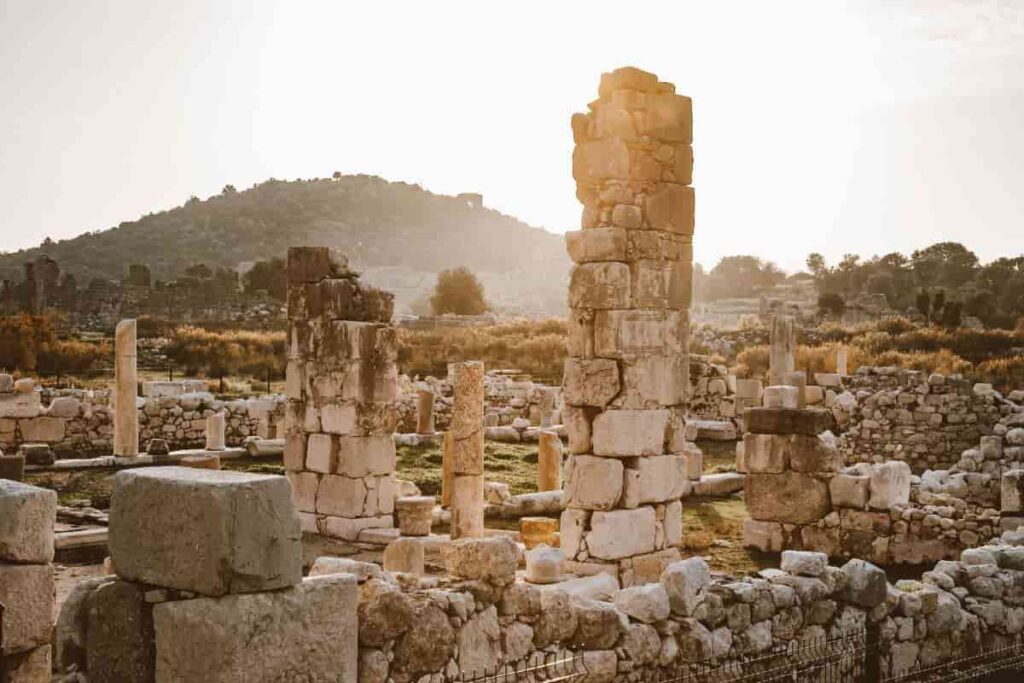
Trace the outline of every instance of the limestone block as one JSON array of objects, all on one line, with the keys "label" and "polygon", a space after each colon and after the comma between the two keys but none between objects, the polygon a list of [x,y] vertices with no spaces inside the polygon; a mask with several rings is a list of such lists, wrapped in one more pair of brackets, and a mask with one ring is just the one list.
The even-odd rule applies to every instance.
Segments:
[{"label": "limestone block", "polygon": [[576,263],[611,261],[626,262],[626,248],[627,244],[626,229],[615,227],[606,227],[567,232],[565,236],[568,251],[571,259]]},{"label": "limestone block", "polygon": [[336,438],[329,434],[318,434],[310,434],[307,438],[305,465],[305,469],[314,472],[326,474],[335,472],[337,468],[338,450]]},{"label": "limestone block", "polygon": [[834,428],[834,419],[831,412],[823,409],[806,409],[802,410],[759,408],[755,407],[746,409],[743,415],[744,427],[745,431],[756,433],[771,434],[800,434],[813,436],[830,429]]},{"label": "limestone block", "polygon": [[0,373],[0,394],[6,394],[14,392],[14,380],[11,374],[4,373]]},{"label": "limestone block", "polygon": [[824,389],[820,386],[806,386],[804,389],[805,405],[818,405],[823,403],[825,399]]},{"label": "limestone block", "polygon": [[450,429],[456,440],[468,438],[482,429],[484,410],[484,363],[477,361],[455,363],[451,371],[453,375],[453,387],[454,399]]},{"label": "limestone block", "polygon": [[344,404],[331,403],[323,406],[320,410],[320,420],[323,430],[331,434],[345,435],[355,432],[357,417],[356,405],[348,403]]},{"label": "limestone block", "polygon": [[783,385],[788,384],[787,378],[795,369],[796,332],[794,317],[785,315],[777,315],[772,318],[770,339],[771,339],[769,371],[771,385]]},{"label": "limestone block", "polygon": [[694,191],[692,187],[669,183],[665,183],[647,197],[645,208],[645,212],[649,226],[654,229],[691,236],[694,229],[694,214],[695,200]]},{"label": "limestone block", "polygon": [[652,624],[669,618],[670,612],[669,596],[664,586],[660,583],[651,583],[627,588],[616,594],[614,602],[617,609],[635,621]]},{"label": "limestone block", "polygon": [[61,418],[48,416],[40,416],[34,418],[24,419],[19,421],[22,438],[25,442],[56,443],[62,441],[65,436],[65,420]]},{"label": "limestone block", "polygon": [[52,646],[46,645],[18,654],[0,658],[0,675],[6,683],[37,683],[51,680],[52,670]]},{"label": "limestone block", "polygon": [[798,409],[800,406],[799,395],[799,390],[796,386],[780,385],[765,387],[762,398],[762,404],[764,408],[789,409]]},{"label": "limestone block", "polygon": [[834,507],[862,509],[867,507],[871,476],[864,474],[858,474],[851,472],[841,472],[830,480],[829,485],[831,500]]},{"label": "limestone block", "polygon": [[567,507],[595,510],[610,510],[614,508],[622,495],[624,466],[620,460],[586,455],[571,455],[566,464],[566,483],[563,492],[563,503]]},{"label": "limestone block", "polygon": [[593,419],[592,436],[593,451],[595,455],[615,457],[625,457],[649,455],[659,455],[663,453],[666,430],[669,418],[669,410],[606,410]]},{"label": "limestone block", "polygon": [[685,493],[689,493],[689,482],[687,456],[675,454],[640,458],[636,462],[636,467],[631,469],[637,473],[635,477],[626,477],[624,485],[624,495],[636,504],[658,503],[680,498]]},{"label": "limestone block", "polygon": [[678,311],[620,310],[603,310],[596,312],[594,320],[594,354],[600,357],[620,359],[634,357],[642,357],[653,354],[677,354],[685,352],[687,345],[688,325],[685,313]]},{"label": "limestone block", "polygon": [[338,250],[326,247],[290,247],[288,251],[288,284],[314,283],[330,277],[335,277],[348,273],[347,258]]},{"label": "limestone block", "polygon": [[683,527],[682,504],[680,501],[671,501],[665,507],[665,516],[662,523],[665,537],[665,546],[671,548],[681,546],[683,541]]},{"label": "limestone block", "polygon": [[631,304],[630,268],[624,263],[610,262],[601,263],[587,263],[574,266],[570,274],[569,301],[570,307],[576,309],[628,309]]},{"label": "limestone block", "polygon": [[0,562],[28,563],[43,564],[52,562],[54,553],[54,527],[56,516],[57,497],[54,491],[0,478]]},{"label": "limestone block", "polygon": [[224,450],[226,446],[225,438],[226,416],[222,411],[211,415],[206,418],[206,450]]},{"label": "limestone block", "polygon": [[563,445],[558,433],[553,431],[542,431],[539,436],[538,449],[538,491],[550,491],[562,489],[562,467]]},{"label": "limestone block", "polygon": [[404,537],[399,537],[387,545],[383,554],[383,567],[385,571],[407,573],[419,576],[424,575],[425,551],[424,543],[420,538]]},{"label": "limestone block", "polygon": [[86,601],[86,668],[91,679],[102,681],[153,681],[155,659],[153,645],[152,607],[145,600],[145,587],[124,581],[114,580],[98,585]]},{"label": "limestone block", "polygon": [[588,453],[592,450],[592,429],[591,420],[585,409],[566,406],[563,412],[563,420],[568,436],[567,448],[569,453],[577,454]]},{"label": "limestone block", "polygon": [[630,407],[648,407],[652,405],[669,407],[685,404],[689,387],[689,362],[685,355],[664,356],[660,355],[650,355],[624,362],[623,379],[625,401],[631,402],[634,394],[639,401]]},{"label": "limestone block", "polygon": [[878,464],[873,467],[869,487],[869,496],[868,505],[871,509],[880,510],[887,510],[897,505],[906,505],[909,501],[912,472],[908,464],[901,461],[890,461],[885,463]]},{"label": "limestone block", "polygon": [[393,437],[387,434],[380,434],[369,436],[343,436],[338,439],[338,450],[336,472],[342,475],[355,478],[378,475],[385,475],[394,472],[396,455],[395,446]]},{"label": "limestone block", "polygon": [[801,576],[818,577],[823,576],[828,565],[828,557],[825,553],[791,550],[787,550],[782,552],[780,567],[782,571]]},{"label": "limestone block", "polygon": [[156,640],[156,681],[205,681],[290,680],[296,678],[298,665],[303,680],[357,683],[358,646],[357,589],[355,577],[343,573],[306,579],[296,586],[278,591],[161,603],[152,608]]},{"label": "limestone block", "polygon": [[480,538],[466,538],[453,541],[442,547],[442,556],[448,573],[457,578],[468,580],[485,580],[498,585],[506,585],[513,582],[520,552],[515,542],[506,535]]},{"label": "limestone block", "polygon": [[813,522],[824,517],[831,510],[828,483],[808,474],[788,471],[780,474],[748,474],[745,483],[745,497],[750,516],[755,520],[772,521],[801,525]]},{"label": "limestone block", "polygon": [[1024,470],[1011,470],[1004,473],[1001,478],[1000,495],[1001,510],[1003,514],[1012,513],[1019,513],[1024,512]]},{"label": "limestone block", "polygon": [[81,403],[79,399],[72,396],[61,396],[53,399],[47,411],[48,415],[52,417],[68,419],[77,417],[80,411]]},{"label": "limestone block", "polygon": [[694,557],[671,564],[666,568],[660,578],[660,583],[668,595],[671,612],[679,616],[688,617],[692,616],[698,607],[703,604],[707,596],[711,581],[710,569],[705,561],[699,557]]},{"label": "limestone block", "polygon": [[435,415],[434,410],[435,396],[433,391],[423,389],[418,390],[417,428],[416,431],[420,434],[433,434],[435,431]]},{"label": "limestone block", "polygon": [[316,512],[316,502],[320,479],[317,473],[288,471],[286,477],[290,485],[294,504],[299,511],[309,513]]},{"label": "limestone block", "polygon": [[572,164],[574,180],[581,183],[596,182],[609,179],[628,179],[630,175],[630,151],[625,142],[620,138],[608,138],[578,143],[574,149]]},{"label": "limestone block", "polygon": [[605,408],[620,392],[620,383],[618,365],[614,360],[601,358],[581,359],[569,357],[565,360],[562,389],[565,402],[568,406]]},{"label": "limestone block", "polygon": [[17,482],[24,480],[24,474],[25,458],[23,454],[7,455],[0,454],[0,479],[4,479]]},{"label": "limestone block", "polygon": [[655,548],[656,526],[655,510],[651,507],[641,507],[636,509],[605,512],[601,511],[592,513],[590,523],[590,530],[586,535],[587,548],[591,556],[605,560],[615,560],[640,554],[651,553]]},{"label": "limestone block", "polygon": [[571,559],[577,555],[590,517],[591,512],[581,509],[567,508],[561,513],[559,526],[560,540],[560,546],[565,552],[567,557]]},{"label": "limestone block", "polygon": [[526,552],[526,579],[529,583],[538,584],[550,584],[557,583],[562,580],[562,568],[564,561],[564,554],[560,549],[552,548],[542,544],[531,549]]},{"label": "limestone block", "polygon": [[784,544],[782,525],[778,522],[746,519],[743,526],[743,546],[754,548],[763,552],[779,552],[783,550]]},{"label": "limestone block", "polygon": [[452,485],[451,512],[451,535],[452,539],[480,537],[484,532],[484,505],[483,492],[484,486],[483,475],[454,475]]},{"label": "limestone block", "polygon": [[1003,457],[1003,438],[998,435],[985,435],[980,437],[980,448],[982,455],[985,460],[997,461]]},{"label": "limestone block", "polygon": [[16,393],[0,394],[0,418],[33,418],[41,414],[42,410],[39,392],[23,393]]},{"label": "limestone block", "polygon": [[0,629],[0,652],[6,656],[50,644],[54,598],[54,587],[53,568],[50,564],[0,565],[0,605],[4,606],[0,614],[2,622]]},{"label": "limestone block", "polygon": [[789,440],[784,436],[769,434],[757,434],[749,433],[743,436],[743,449],[746,471],[752,473],[781,473],[789,469]]},{"label": "limestone block", "polygon": [[351,518],[362,517],[367,495],[366,480],[361,478],[353,478],[336,475],[325,475],[321,477],[316,500],[316,512],[321,514]]},{"label": "limestone block", "polygon": [[358,540],[361,532],[367,529],[384,528],[392,528],[394,517],[390,514],[374,517],[349,518],[332,516],[323,517],[320,530],[324,535],[350,541]]},{"label": "limestone block", "polygon": [[869,609],[876,607],[886,600],[888,589],[888,585],[885,572],[876,566],[861,559],[852,559],[841,568],[846,577],[846,585],[844,591],[844,598],[852,604]]},{"label": "limestone block", "polygon": [[196,592],[206,595],[269,590],[293,585],[301,579],[300,525],[287,480],[283,477],[235,472],[166,467],[120,471],[115,478],[109,517],[109,550],[119,576],[128,580]]},{"label": "limestone block", "polygon": [[465,438],[453,438],[452,445],[452,457],[451,464],[454,476],[469,475],[482,475],[484,470],[484,431],[482,425],[477,431]]},{"label": "limestone block", "polygon": [[395,511],[400,532],[403,536],[429,536],[431,529],[433,511],[436,503],[432,496],[411,496],[409,497],[400,497],[395,500]]},{"label": "limestone block", "polygon": [[554,547],[558,546],[558,538],[559,520],[547,517],[522,517],[520,521],[520,532],[525,548],[529,550],[540,545]]},{"label": "limestone block", "polygon": [[790,453],[789,464],[791,469],[801,472],[835,472],[842,462],[837,450],[835,436],[830,432],[824,432],[816,436],[794,435],[786,437]]},{"label": "limestone block", "polygon": [[631,282],[633,302],[637,308],[670,309],[676,310],[689,308],[691,301],[692,264],[687,261],[642,260],[631,263]]}]

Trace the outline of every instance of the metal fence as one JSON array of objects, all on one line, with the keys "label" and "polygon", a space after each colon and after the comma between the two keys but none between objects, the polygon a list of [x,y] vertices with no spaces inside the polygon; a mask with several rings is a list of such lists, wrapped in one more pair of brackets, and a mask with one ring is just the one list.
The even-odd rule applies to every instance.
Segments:
[{"label": "metal fence", "polygon": [[503,683],[524,682],[529,683],[580,682],[586,678],[587,673],[582,652],[565,651],[557,654],[538,652],[523,662],[506,664],[495,669],[469,675],[464,674],[458,679],[460,683]]},{"label": "metal fence", "polygon": [[917,666],[882,678],[880,683],[957,683],[971,681],[985,681],[993,683],[1007,683],[1024,681],[1024,638],[1018,636],[1009,642],[984,648],[978,653],[945,660],[937,663]]}]

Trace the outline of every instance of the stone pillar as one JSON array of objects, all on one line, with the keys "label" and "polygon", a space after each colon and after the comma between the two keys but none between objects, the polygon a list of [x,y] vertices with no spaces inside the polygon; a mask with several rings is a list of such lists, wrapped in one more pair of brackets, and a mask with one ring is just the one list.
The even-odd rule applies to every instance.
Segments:
[{"label": "stone pillar", "polygon": [[561,439],[555,431],[542,431],[539,436],[538,469],[538,491],[549,491],[562,489],[562,459],[563,449]]},{"label": "stone pillar", "polygon": [[54,526],[56,519],[57,497],[53,491],[13,481],[0,480],[0,596],[0,681],[49,681],[51,670],[51,641],[54,600],[54,576],[52,563],[54,554]]},{"label": "stone pillar", "polygon": [[802,409],[807,407],[807,376],[805,371],[796,370],[787,374],[783,384],[797,388],[797,408]]},{"label": "stone pillar", "polygon": [[138,417],[136,400],[138,391],[137,384],[137,362],[136,320],[128,319],[118,322],[115,332],[115,387],[113,396],[114,418],[114,433],[113,450],[115,456],[130,457],[139,455]]},{"label": "stone pillar", "polygon": [[435,433],[434,401],[435,397],[434,392],[428,389],[419,389],[418,394],[417,433],[428,435]]},{"label": "stone pillar", "polygon": [[304,530],[347,540],[357,540],[363,528],[392,528],[397,484],[394,478],[397,374],[397,342],[395,329],[391,324],[393,296],[361,283],[343,255],[321,247],[292,247],[288,255],[289,353],[286,382],[287,393],[285,463]]},{"label": "stone pillar", "polygon": [[225,450],[226,446],[225,436],[226,424],[225,414],[222,412],[217,412],[207,417],[205,427],[206,450],[215,451]]},{"label": "stone pillar", "polygon": [[442,459],[441,504],[443,508],[448,508],[451,504],[452,482],[453,478],[452,469],[452,435],[450,430],[444,433]]},{"label": "stone pillar", "polygon": [[484,528],[484,439],[483,424],[484,402],[484,364],[478,361],[457,363],[454,373],[454,402],[450,428],[452,458],[451,539],[483,536]]},{"label": "stone pillar", "polygon": [[589,104],[590,113],[573,115],[573,173],[583,210],[580,230],[566,233],[567,249],[574,263],[569,283],[570,329],[563,381],[564,421],[569,434],[569,456],[566,463],[560,538],[570,571],[614,571],[624,585],[657,581],[663,567],[677,559],[682,538],[681,497],[689,491],[684,427],[689,376],[688,337],[694,218],[691,99],[675,94],[675,87],[633,67],[602,74],[598,100]]},{"label": "stone pillar", "polygon": [[796,333],[794,319],[790,316],[783,316],[779,315],[772,318],[769,382],[772,386],[787,384],[787,376],[795,370]]},{"label": "stone pillar", "polygon": [[836,362],[836,373],[841,376],[848,376],[848,350],[844,347],[837,349]]}]

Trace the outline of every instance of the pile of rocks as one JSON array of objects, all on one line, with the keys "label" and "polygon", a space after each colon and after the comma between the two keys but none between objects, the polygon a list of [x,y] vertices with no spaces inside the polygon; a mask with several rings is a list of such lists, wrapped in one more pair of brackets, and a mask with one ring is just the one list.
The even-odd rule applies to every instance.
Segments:
[{"label": "pile of rocks", "polygon": [[115,575],[84,580],[77,585],[62,607],[56,630],[56,670],[64,675],[84,674],[88,680],[107,681],[201,680],[220,681],[292,679],[300,665],[303,680],[357,681],[356,577],[344,574],[303,579],[300,523],[284,477],[170,467],[125,470],[116,475],[109,520],[109,546]]},{"label": "pile of rocks", "polygon": [[54,602],[54,578],[52,562],[54,554],[54,525],[56,517],[57,496],[54,492],[24,484],[0,479],[0,680],[23,683],[49,680],[51,665],[51,633]]},{"label": "pile of rocks", "polygon": [[397,339],[391,322],[392,295],[362,285],[348,268],[345,257],[325,248],[292,247],[288,257],[289,348],[288,352],[285,466],[306,531],[356,541],[363,529],[391,527],[397,487],[393,474],[395,467],[395,416]]}]

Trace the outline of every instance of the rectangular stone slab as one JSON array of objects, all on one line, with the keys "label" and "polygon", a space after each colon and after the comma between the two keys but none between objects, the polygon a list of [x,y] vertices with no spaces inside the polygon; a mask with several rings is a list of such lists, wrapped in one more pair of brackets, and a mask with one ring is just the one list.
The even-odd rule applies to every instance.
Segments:
[{"label": "rectangular stone slab", "polygon": [[830,411],[819,409],[779,409],[754,407],[746,410],[743,415],[745,431],[762,434],[800,434],[813,436],[830,429],[834,428],[834,419]]},{"label": "rectangular stone slab", "polygon": [[207,683],[253,681],[336,681],[340,683],[356,683],[358,657],[357,578],[350,574],[332,574],[307,578],[298,585],[281,591],[167,602],[154,606],[153,615],[156,645],[156,681],[203,681]]},{"label": "rectangular stone slab", "polygon": [[301,527],[286,478],[237,472],[173,467],[158,467],[120,472],[116,475],[109,517],[109,547],[118,575],[127,580],[213,595],[271,590],[297,584],[301,579]]},{"label": "rectangular stone slab", "polygon": [[25,651],[48,644],[51,636],[54,592],[53,567],[48,564],[24,565],[0,565],[0,603],[4,606],[0,628],[0,655],[8,655]]},{"label": "rectangular stone slab", "polygon": [[0,562],[29,563],[44,564],[52,561],[54,554],[54,527],[56,512],[57,496],[54,491],[8,480],[0,480]]}]

